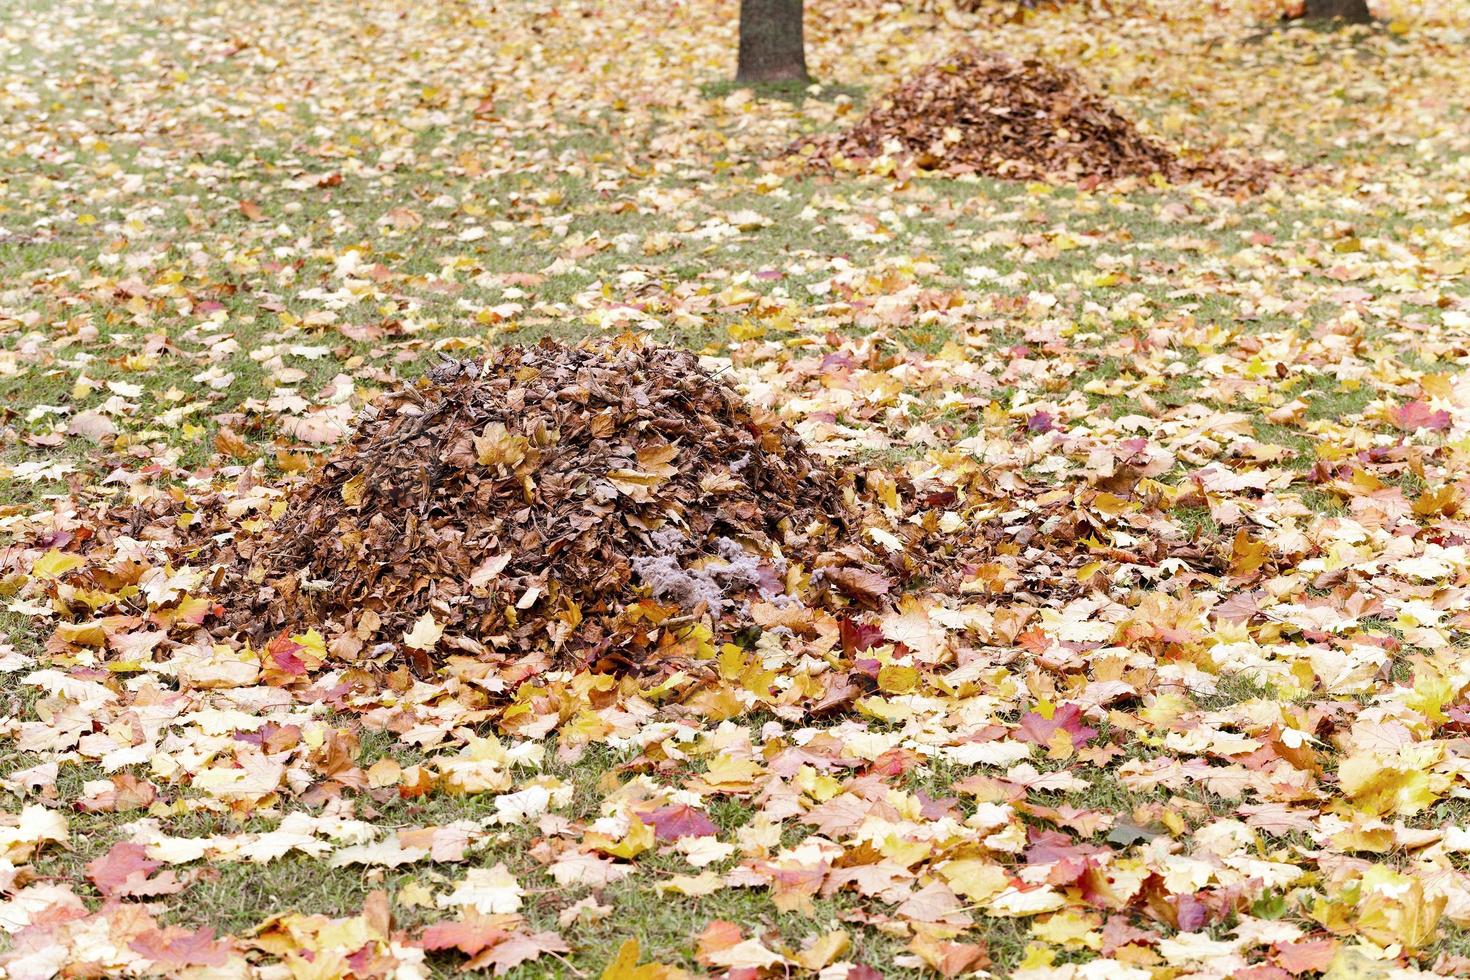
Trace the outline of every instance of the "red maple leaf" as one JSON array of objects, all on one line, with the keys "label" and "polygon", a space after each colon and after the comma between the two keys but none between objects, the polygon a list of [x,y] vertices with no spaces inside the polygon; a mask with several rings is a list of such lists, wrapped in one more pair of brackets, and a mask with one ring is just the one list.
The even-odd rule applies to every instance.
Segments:
[{"label": "red maple leaf", "polygon": [[1231,975],[1234,980],[1290,980],[1291,974],[1273,965],[1262,963],[1258,963],[1236,972]]},{"label": "red maple leaf", "polygon": [[883,643],[882,629],[876,625],[861,623],[848,619],[841,619],[839,623],[839,636],[844,652],[850,656],[867,650]]},{"label": "red maple leaf", "polygon": [[1045,433],[1051,431],[1054,427],[1054,418],[1050,413],[1043,411],[1038,411],[1027,419],[1026,424],[1027,430],[1032,433]]},{"label": "red maple leaf", "polygon": [[1128,944],[1150,945],[1157,944],[1160,937],[1155,933],[1132,926],[1124,915],[1110,915],[1103,930],[1103,955],[1110,956],[1118,949]]},{"label": "red maple leaf", "polygon": [[710,966],[709,956],[739,944],[743,939],[743,932],[739,925],[727,920],[716,919],[710,921],[702,932],[696,937],[696,961],[705,966]]},{"label": "red maple leaf", "polygon": [[163,864],[147,858],[144,846],[135,843],[121,842],[116,844],[103,856],[86,864],[87,874],[104,897],[146,897],[178,893],[187,886],[171,871],[165,871],[153,877],[148,877]]},{"label": "red maple leaf", "polygon": [[562,937],[554,932],[541,932],[533,934],[518,933],[499,943],[464,964],[462,969],[466,971],[482,970],[493,965],[495,976],[501,976],[523,963],[536,959],[546,953],[565,953],[571,950]]},{"label": "red maple leaf", "polygon": [[76,801],[75,806],[83,812],[116,812],[147,807],[157,798],[157,787],[145,780],[140,780],[132,774],[125,772],[111,778],[112,788]]},{"label": "red maple leaf", "polygon": [[1055,708],[1050,719],[1035,711],[1028,711],[1022,718],[1014,737],[1020,740],[1044,746],[1050,744],[1051,739],[1057,730],[1064,730],[1071,736],[1074,749],[1082,747],[1097,735],[1097,730],[1083,725],[1080,706],[1067,702]]},{"label": "red maple leaf", "polygon": [[1174,906],[1177,919],[1177,929],[1188,932],[1196,932],[1202,929],[1209,921],[1209,911],[1205,904],[1192,894],[1178,894],[1171,897]]},{"label": "red maple leaf", "polygon": [[420,944],[425,950],[432,951],[456,948],[468,956],[473,956],[509,937],[511,932],[502,927],[503,923],[470,909],[466,913],[464,919],[437,922],[426,928],[420,939]]},{"label": "red maple leaf", "polygon": [[162,930],[154,929],[137,936],[129,944],[129,948],[150,960],[156,965],[172,971],[194,966],[220,967],[226,964],[230,959],[231,945],[228,939],[214,940],[214,929],[205,925],[192,932],[173,925]]},{"label": "red maple leaf", "polygon": [[302,676],[308,671],[305,660],[296,654],[305,648],[284,636],[276,636],[267,648],[267,655],[276,669],[289,676]]},{"label": "red maple leaf", "polygon": [[1259,612],[1261,600],[1266,593],[1259,591],[1234,593],[1211,608],[1211,615],[1218,619],[1233,623],[1246,622]]},{"label": "red maple leaf", "polygon": [[1414,400],[1392,410],[1390,414],[1395,425],[1406,431],[1414,431],[1421,428],[1439,432],[1448,431],[1451,426],[1452,420],[1449,412],[1445,410],[1431,411],[1424,400]]},{"label": "red maple leaf", "polygon": [[1278,943],[1275,948],[1275,959],[1277,964],[1292,974],[1298,974],[1325,970],[1335,958],[1338,948],[1338,941],[1331,937],[1313,940],[1301,940],[1290,943]]},{"label": "red maple leaf", "polygon": [[642,815],[643,822],[655,828],[658,839],[673,840],[690,836],[716,836],[718,829],[705,813],[686,804],[673,804]]}]

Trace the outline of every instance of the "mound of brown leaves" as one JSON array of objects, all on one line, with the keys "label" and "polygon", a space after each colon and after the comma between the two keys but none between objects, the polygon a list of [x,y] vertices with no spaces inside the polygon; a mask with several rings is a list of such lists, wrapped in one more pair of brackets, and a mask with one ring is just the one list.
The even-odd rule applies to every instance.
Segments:
[{"label": "mound of brown leaves", "polygon": [[1171,149],[1149,138],[1087,86],[1074,71],[1035,60],[1019,60],[1000,53],[971,48],[936,62],[890,93],[848,131],[796,141],[787,151],[805,158],[813,168],[828,168],[840,157],[862,164],[887,154],[920,169],[957,175],[971,173],[1014,180],[1055,180],[1089,185],[1126,178],[1148,178],[1157,174],[1174,181],[1194,180],[1227,186],[1257,186],[1263,175],[1259,166],[1242,167],[1214,156],[1198,162],[1182,161]]},{"label": "mound of brown leaves", "polygon": [[381,399],[347,444],[290,501],[283,515],[255,547],[242,545],[235,595],[225,601],[229,625],[256,636],[320,625],[342,653],[402,641],[412,650],[559,649],[581,660],[634,656],[639,621],[656,623],[734,609],[748,596],[783,602],[791,559],[812,560],[842,527],[844,507],[838,481],[803,450],[792,431],[772,416],[747,406],[733,390],[701,368],[694,355],[625,338],[570,347],[553,342],[500,349],[483,361],[453,362]]}]

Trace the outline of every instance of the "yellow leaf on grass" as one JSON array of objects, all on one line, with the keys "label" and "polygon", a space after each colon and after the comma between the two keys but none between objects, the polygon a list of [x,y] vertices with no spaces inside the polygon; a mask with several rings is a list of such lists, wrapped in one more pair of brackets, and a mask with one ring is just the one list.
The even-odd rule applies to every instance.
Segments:
[{"label": "yellow leaf on grass", "polygon": [[94,621],[72,624],[66,623],[58,624],[55,632],[58,638],[68,643],[85,646],[100,647],[106,642],[106,634],[102,623]]},{"label": "yellow leaf on grass", "polygon": [[1428,770],[1442,757],[1442,748],[1434,744],[1420,743],[1406,746],[1395,756],[1384,756],[1377,753],[1367,752],[1351,755],[1340,764],[1338,772],[1340,788],[1350,799],[1354,808],[1370,815],[1390,813],[1409,815],[1419,812],[1434,804],[1438,796],[1435,790],[1436,785],[1446,781],[1446,777],[1432,773]]},{"label": "yellow leaf on grass", "polygon": [[394,897],[395,904],[401,907],[410,908],[432,908],[434,904],[433,895],[429,888],[417,881],[411,881],[398,889]]},{"label": "yellow leaf on grass", "polygon": [[1016,965],[1017,972],[1024,971],[1045,969],[1051,967],[1057,954],[1045,945],[1033,942],[1026,945],[1024,958]]},{"label": "yellow leaf on grass", "polygon": [[1058,912],[1036,923],[1031,932],[1036,938],[1055,946],[1072,949],[1085,948],[1096,950],[1101,949],[1103,938],[1097,927],[1101,925],[1096,916],[1087,915],[1071,909]]},{"label": "yellow leaf on grass", "polygon": [[877,678],[878,688],[888,694],[903,694],[911,692],[918,685],[919,673],[914,667],[899,665],[888,665],[880,668]]},{"label": "yellow leaf on grass", "polygon": [[1004,868],[992,862],[977,858],[962,858],[948,861],[938,866],[937,870],[954,892],[976,904],[984,903],[1007,888],[1011,878]]},{"label": "yellow leaf on grass", "polygon": [[810,971],[819,971],[846,953],[852,944],[846,930],[836,929],[808,941],[802,950],[793,957],[799,965]]},{"label": "yellow leaf on grass", "polygon": [[1010,887],[993,898],[986,905],[987,914],[993,916],[1027,917],[1057,910],[1065,906],[1066,900],[1061,894],[1049,887],[1043,887],[1024,889],[1017,887]]},{"label": "yellow leaf on grass", "polygon": [[10,863],[22,863],[30,859],[34,852],[49,842],[61,843],[68,840],[69,834],[67,818],[63,813],[36,804],[25,806],[14,825],[0,827],[0,858]]},{"label": "yellow leaf on grass", "polygon": [[43,580],[51,580],[59,577],[83,564],[83,559],[77,555],[60,553],[57,549],[53,548],[32,564],[31,571],[32,575]]},{"label": "yellow leaf on grass", "polygon": [[714,871],[707,870],[697,875],[675,875],[669,880],[656,884],[656,889],[661,892],[673,892],[692,897],[704,897],[724,887],[723,878]]},{"label": "yellow leaf on grass", "polygon": [[681,968],[659,963],[639,964],[640,948],[637,938],[630,938],[623,942],[615,958],[610,962],[601,975],[601,980],[684,980],[691,975]]},{"label": "yellow leaf on grass", "polygon": [[869,697],[857,700],[854,705],[860,713],[888,722],[897,723],[907,722],[914,714],[913,708],[907,705],[888,702],[878,698]]},{"label": "yellow leaf on grass", "polygon": [[204,769],[194,775],[192,782],[194,788],[218,797],[247,799],[264,796],[276,792],[286,774],[286,766],[259,753],[245,753],[238,756],[239,767],[217,766]]},{"label": "yellow leaf on grass", "polygon": [[585,847],[613,856],[630,860],[653,846],[655,842],[655,831],[635,815],[631,817],[628,832],[618,841],[605,834],[590,832],[585,835],[583,842]]},{"label": "yellow leaf on grass", "polygon": [[895,864],[905,867],[909,867],[923,860],[933,853],[933,844],[928,841],[907,839],[900,834],[889,834],[875,844],[880,854]]},{"label": "yellow leaf on grass", "polygon": [[509,791],[513,784],[511,773],[496,759],[461,757],[439,763],[439,784],[450,793],[468,794],[491,792],[499,793]]},{"label": "yellow leaf on grass", "polygon": [[438,897],[437,903],[441,908],[456,907],[472,907],[483,915],[516,913],[521,907],[524,892],[516,879],[502,862],[491,868],[472,868],[451,894]]},{"label": "yellow leaf on grass", "polygon": [[366,772],[368,784],[371,788],[381,788],[397,784],[402,773],[399,763],[392,758],[385,756],[373,764]]},{"label": "yellow leaf on grass", "polygon": [[1384,961],[1370,957],[1357,947],[1343,945],[1339,947],[1335,956],[1322,976],[1323,980],[1377,980],[1386,974]]},{"label": "yellow leaf on grass", "polygon": [[301,653],[306,653],[320,660],[325,659],[327,654],[324,637],[314,627],[301,634],[292,634],[290,640],[302,647]]},{"label": "yellow leaf on grass", "polygon": [[1448,897],[1442,894],[1429,899],[1425,894],[1423,884],[1419,878],[1403,874],[1383,865],[1373,865],[1362,875],[1360,886],[1363,896],[1358,905],[1357,930],[1383,947],[1397,942],[1411,949],[1421,948],[1433,940]]},{"label": "yellow leaf on grass", "polygon": [[764,767],[754,761],[721,754],[711,760],[701,781],[709,787],[717,791],[736,791],[754,788],[754,780],[765,773]]},{"label": "yellow leaf on grass", "polygon": [[1412,692],[1403,699],[1405,704],[1436,724],[1440,724],[1448,720],[1443,710],[1444,706],[1455,701],[1458,695],[1459,685],[1452,678],[1445,675],[1428,663],[1421,663],[1415,671],[1415,682]]}]

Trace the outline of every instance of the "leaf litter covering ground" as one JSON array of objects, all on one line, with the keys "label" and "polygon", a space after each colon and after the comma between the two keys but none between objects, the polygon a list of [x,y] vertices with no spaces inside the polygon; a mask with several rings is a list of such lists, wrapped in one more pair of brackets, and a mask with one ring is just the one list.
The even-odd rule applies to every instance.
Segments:
[{"label": "leaf litter covering ground", "polygon": [[[731,73],[733,11],[711,4],[475,8],[366,2],[283,9],[247,3],[29,7],[3,28],[6,81],[3,332],[6,648],[0,915],[6,971],[405,976],[474,968],[530,975],[772,974],[1033,976],[1367,976],[1465,973],[1465,606],[1464,479],[1470,418],[1463,60],[1468,17],[1460,4],[1383,5],[1387,28],[1370,34],[1258,33],[1275,10],[1158,3],[1100,16],[1083,8],[968,22],[895,5],[815,4],[810,61],[820,77],[886,89],[966,41],[1075,69],[1151,136],[1317,170],[1236,200],[1197,185],[1092,193],[905,172],[806,179],[759,167],[797,137],[842,128],[857,104],[849,89],[781,100],[702,87]],[[262,535],[366,406],[438,356],[549,333],[615,335],[629,327],[705,351],[753,409],[778,413],[835,470],[862,476],[860,544],[886,567],[769,626],[729,636],[682,627],[660,649],[671,672],[598,674],[553,660],[524,683],[509,661],[447,649],[434,676],[332,653],[320,628],[249,644],[215,631],[228,613],[210,555]],[[931,589],[910,562],[931,555],[959,581]]]},{"label": "leaf litter covering ground", "polygon": [[1213,155],[1187,163],[1163,144],[1143,134],[1106,101],[1090,91],[1077,73],[1033,59],[1021,60],[990,50],[968,47],[939,60],[890,93],[849,130],[796,142],[789,151],[816,167],[890,169],[899,161],[925,171],[953,174],[978,174],[1016,180],[1065,180],[1093,186],[1126,178],[1158,178],[1181,182],[1196,180],[1221,186],[1260,190],[1268,174],[1264,167]]}]

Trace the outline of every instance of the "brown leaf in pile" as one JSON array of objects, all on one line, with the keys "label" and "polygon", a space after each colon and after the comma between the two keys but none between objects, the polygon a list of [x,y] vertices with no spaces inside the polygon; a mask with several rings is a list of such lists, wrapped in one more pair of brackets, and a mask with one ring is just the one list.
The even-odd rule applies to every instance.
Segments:
[{"label": "brown leaf in pile", "polygon": [[845,594],[864,603],[871,604],[876,603],[890,592],[894,585],[893,580],[881,574],[867,570],[853,567],[832,567],[824,569],[824,578]]}]

